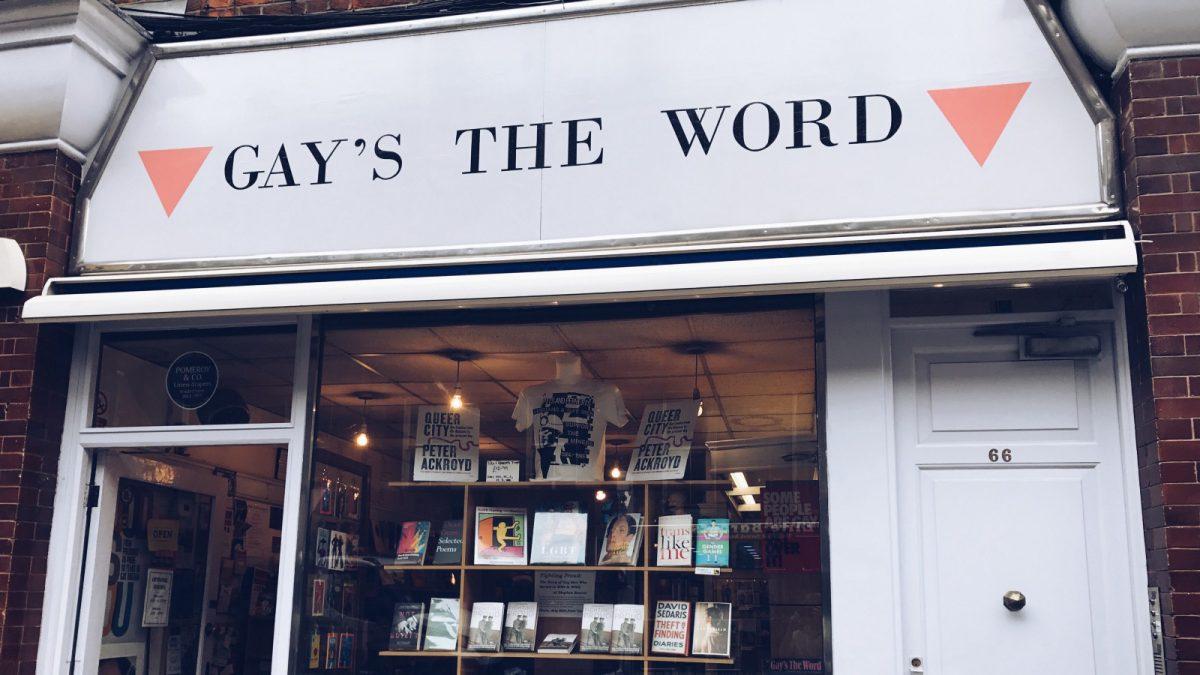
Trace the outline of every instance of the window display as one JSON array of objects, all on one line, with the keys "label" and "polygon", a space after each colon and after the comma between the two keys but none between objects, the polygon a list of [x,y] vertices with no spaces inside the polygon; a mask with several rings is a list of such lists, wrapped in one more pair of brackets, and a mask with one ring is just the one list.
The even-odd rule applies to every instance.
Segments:
[{"label": "window display", "polygon": [[816,392],[818,374],[816,309],[810,297],[669,304],[665,303],[546,310],[358,317],[327,321],[303,575],[328,600],[301,613],[297,660],[303,672],[334,670],[399,673],[550,673],[570,659],[573,672],[824,672],[826,583],[822,554]]}]

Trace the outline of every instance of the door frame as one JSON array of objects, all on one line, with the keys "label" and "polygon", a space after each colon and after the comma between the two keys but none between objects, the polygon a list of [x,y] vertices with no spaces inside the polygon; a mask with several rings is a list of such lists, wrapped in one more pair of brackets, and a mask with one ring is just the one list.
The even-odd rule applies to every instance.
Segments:
[{"label": "door frame", "polygon": [[1052,322],[1068,314],[1082,323],[1100,323],[1109,327],[1112,337],[1118,436],[1120,478],[1125,516],[1129,584],[1133,626],[1144,628],[1136,630],[1134,651],[1139,672],[1148,675],[1154,671],[1149,626],[1149,603],[1148,580],[1133,411],[1131,377],[1123,295],[1113,292],[1114,309],[1094,310],[906,318],[887,318],[887,353],[886,402],[891,433],[893,516],[896,529],[893,554],[896,565],[895,607],[900,641],[899,673],[909,675],[908,661],[915,648],[907,643],[906,622],[914,619],[906,614],[904,603],[904,572],[901,568],[902,510],[906,507],[900,503],[900,472],[907,469],[902,465],[896,437],[895,373],[891,357],[893,338],[897,332],[910,330],[961,329],[987,325],[1027,322]]}]

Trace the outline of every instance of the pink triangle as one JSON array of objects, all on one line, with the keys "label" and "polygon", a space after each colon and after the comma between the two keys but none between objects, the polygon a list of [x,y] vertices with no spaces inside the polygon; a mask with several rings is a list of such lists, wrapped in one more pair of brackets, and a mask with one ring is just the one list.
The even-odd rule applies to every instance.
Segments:
[{"label": "pink triangle", "polygon": [[212,146],[144,151],[139,151],[139,155],[167,216],[170,216],[189,187],[212,148]]},{"label": "pink triangle", "polygon": [[1029,87],[1031,82],[933,90],[927,91],[980,166],[984,165]]}]

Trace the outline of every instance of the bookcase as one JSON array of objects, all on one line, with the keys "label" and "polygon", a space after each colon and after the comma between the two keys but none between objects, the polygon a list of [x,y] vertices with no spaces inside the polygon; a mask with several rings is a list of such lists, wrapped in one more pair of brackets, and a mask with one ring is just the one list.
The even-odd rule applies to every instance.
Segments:
[{"label": "bookcase", "polygon": [[[712,596],[714,583],[733,574],[731,567],[698,576],[695,567],[657,567],[657,524],[667,492],[685,494],[690,504],[722,509],[705,515],[736,518],[723,493],[730,485],[728,480],[679,480],[666,482],[483,482],[461,483],[389,482],[386,489],[396,491],[408,519],[435,522],[459,518],[463,520],[463,543],[459,565],[383,565],[387,571],[413,576],[414,586],[429,589],[429,597],[453,597],[456,590],[460,605],[459,648],[453,651],[380,651],[378,656],[399,660],[416,659],[429,662],[417,672],[490,673],[497,662],[519,660],[546,662],[543,667],[533,664],[532,672],[564,672],[551,662],[575,662],[568,672],[616,672],[657,672],[731,672],[736,661],[732,658],[657,655],[649,653],[655,603],[660,600],[720,600]],[[482,601],[507,602],[535,600],[534,574],[554,571],[595,573],[594,603],[643,604],[644,614],[642,655],[596,654],[592,653],[546,654],[534,652],[480,652],[466,650],[472,605]],[[588,515],[587,563],[597,562],[604,530],[603,509],[607,501],[628,498],[627,511],[643,514],[642,544],[637,565],[473,565],[476,507],[513,507],[526,509],[528,514],[526,540],[531,543],[535,513],[554,503],[577,502]],[[581,633],[579,617],[539,616],[536,639],[548,633]],[[590,662],[598,666],[609,661],[608,667],[579,668]],[[732,641],[737,631],[736,617],[730,631]],[[437,533],[428,543],[432,550]],[[606,499],[596,498],[602,489]]]}]

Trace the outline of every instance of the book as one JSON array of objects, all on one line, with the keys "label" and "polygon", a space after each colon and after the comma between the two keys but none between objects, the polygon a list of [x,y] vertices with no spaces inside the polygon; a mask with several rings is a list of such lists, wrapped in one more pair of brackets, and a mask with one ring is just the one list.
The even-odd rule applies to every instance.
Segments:
[{"label": "book", "polygon": [[659,601],[656,606],[651,644],[651,652],[659,654],[682,655],[687,655],[689,643],[689,624],[691,605],[685,601]]},{"label": "book", "polygon": [[645,607],[641,605],[619,604],[613,606],[612,625],[611,653],[616,654],[638,655],[642,654],[644,633],[644,617]]},{"label": "book", "polygon": [[692,515],[673,515],[659,517],[658,525],[657,566],[690,566],[692,562]]},{"label": "book", "polygon": [[533,651],[536,645],[537,623],[537,602],[509,602],[506,608],[504,623],[503,647],[504,651]]},{"label": "book", "polygon": [[318,528],[314,557],[314,566],[321,568],[328,568],[329,564],[330,530],[323,528]]},{"label": "book", "polygon": [[615,515],[607,526],[598,562],[601,565],[637,565],[640,561],[639,555],[642,525],[642,516],[638,513],[623,513]]},{"label": "book", "polygon": [[408,521],[402,523],[400,537],[395,554],[395,564],[402,565],[419,565],[423,564],[426,554],[430,531],[430,521]]},{"label": "book", "polygon": [[455,651],[458,647],[459,625],[459,598],[431,598],[425,628],[423,643],[424,650],[431,651]]},{"label": "book", "polygon": [[696,566],[725,567],[729,566],[729,518],[698,518],[697,523],[695,548]]},{"label": "book", "polygon": [[567,564],[580,565],[585,564],[587,544],[587,514],[581,513],[538,512],[534,514],[532,540],[530,548],[530,562],[536,564]]},{"label": "book", "polygon": [[389,634],[388,649],[392,651],[414,651],[419,649],[421,630],[423,626],[424,614],[424,604],[419,603],[397,603],[394,607],[393,618]]},{"label": "book", "polygon": [[584,604],[581,622],[581,639],[579,647],[581,653],[606,653],[610,651],[611,643],[611,635],[614,607],[610,604],[590,604]]},{"label": "book", "polygon": [[493,602],[475,602],[472,608],[467,649],[474,651],[499,651],[500,647],[502,630],[504,623],[505,603]]},{"label": "book", "polygon": [[326,646],[325,669],[337,669],[338,659],[340,653],[339,638],[339,634],[335,632],[330,632],[325,635]]},{"label": "book", "polygon": [[461,519],[446,520],[442,525],[438,535],[433,554],[432,565],[457,565],[461,563],[463,531],[463,523]]},{"label": "book", "polygon": [[310,635],[310,641],[308,665],[308,669],[321,669],[321,657],[322,635],[318,628],[313,628]]},{"label": "book", "polygon": [[475,565],[526,565],[528,552],[526,533],[527,513],[525,509],[492,507],[476,507],[476,529],[474,559]]},{"label": "book", "polygon": [[697,602],[695,606],[695,618],[692,639],[692,655],[728,657],[730,653],[731,619],[731,603]]},{"label": "book", "polygon": [[343,669],[353,669],[353,656],[355,652],[355,634],[346,632],[341,634],[339,641],[340,645],[340,651],[338,661],[338,668]]},{"label": "book", "polygon": [[552,653],[571,654],[579,637],[574,634],[565,634],[551,633],[546,635],[536,651],[539,653]]},{"label": "book", "polygon": [[310,615],[315,617],[324,616],[327,602],[327,593],[328,583],[324,575],[317,574],[311,580],[311,592]]}]

